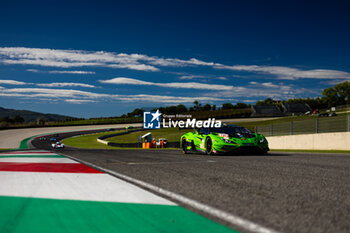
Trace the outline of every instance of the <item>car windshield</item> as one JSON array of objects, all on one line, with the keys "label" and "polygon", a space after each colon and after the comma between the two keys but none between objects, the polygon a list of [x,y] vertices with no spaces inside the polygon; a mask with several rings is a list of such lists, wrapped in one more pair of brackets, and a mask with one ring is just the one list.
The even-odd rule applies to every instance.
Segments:
[{"label": "car windshield", "polygon": [[211,128],[210,131],[216,133],[222,133],[230,135],[234,135],[238,133],[243,134],[249,134],[253,133],[249,130],[243,127],[237,126],[223,126],[225,127],[217,128]]}]

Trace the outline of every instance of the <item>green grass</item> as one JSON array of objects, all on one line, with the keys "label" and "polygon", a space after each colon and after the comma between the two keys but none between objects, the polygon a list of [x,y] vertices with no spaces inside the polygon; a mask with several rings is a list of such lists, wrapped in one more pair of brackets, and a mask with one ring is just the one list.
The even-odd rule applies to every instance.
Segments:
[{"label": "green grass", "polygon": [[92,134],[67,138],[62,141],[65,145],[73,147],[91,149],[114,149],[114,148],[101,143],[97,142],[97,138],[104,135],[108,135],[113,134],[119,132],[124,132],[122,131],[115,131],[113,132],[107,132]]},{"label": "green grass", "polygon": [[350,154],[350,151],[348,150],[282,150],[276,149],[272,149],[269,151],[278,152],[296,152],[313,153],[345,153]]},{"label": "green grass", "polygon": [[143,135],[149,132],[153,133],[152,134],[152,137],[156,139],[156,140],[160,138],[165,138],[170,142],[178,142],[183,134],[192,131],[191,129],[187,130],[180,130],[177,128],[162,128],[164,129],[160,129],[145,131],[136,132],[124,135],[114,137],[106,139],[107,141],[117,143],[137,143],[138,141],[138,136]]},{"label": "green grass", "polygon": [[[64,139],[62,142],[67,146],[79,148],[88,149],[114,149],[112,150],[129,149],[142,150],[142,148],[124,148],[108,146],[99,142],[97,142],[97,138],[101,136],[113,134],[119,132],[124,132],[122,131],[113,131],[115,132],[111,132],[105,133],[107,132],[91,134],[81,136],[77,136]],[[166,148],[164,149],[171,150],[178,150],[175,148]],[[157,150],[159,149],[152,148],[149,150]],[[122,135],[124,136],[119,136],[121,137],[126,136],[128,135]],[[137,138],[136,141],[137,143]]]}]

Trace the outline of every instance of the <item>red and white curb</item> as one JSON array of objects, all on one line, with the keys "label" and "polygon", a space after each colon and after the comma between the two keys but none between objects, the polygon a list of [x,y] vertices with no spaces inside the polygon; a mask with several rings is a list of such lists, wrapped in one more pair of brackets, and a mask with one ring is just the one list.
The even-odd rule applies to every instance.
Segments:
[{"label": "red and white curb", "polygon": [[153,194],[131,184],[68,158],[32,157],[2,157],[6,155],[57,155],[54,153],[43,151],[34,151],[3,153],[0,156],[0,196],[10,196],[40,198],[49,198],[71,200],[80,200],[135,203],[150,204],[175,205],[174,203]]},{"label": "red and white curb", "polygon": [[32,233],[79,232],[89,233],[96,232],[102,233],[121,232],[143,232],[147,233],[160,232],[208,232],[227,233],[236,231],[214,222],[183,208],[171,201],[145,190],[150,190],[161,195],[184,204],[252,232],[260,232],[271,233],[275,231],[222,211],[174,193],[118,173],[101,168],[83,161],[70,159],[69,156],[64,156],[48,151],[38,150],[34,151],[19,151],[0,153],[0,232]]}]

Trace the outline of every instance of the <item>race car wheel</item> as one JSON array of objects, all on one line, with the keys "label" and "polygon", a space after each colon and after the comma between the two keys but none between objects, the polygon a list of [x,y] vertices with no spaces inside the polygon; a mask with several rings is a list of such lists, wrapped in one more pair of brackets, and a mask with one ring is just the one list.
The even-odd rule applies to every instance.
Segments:
[{"label": "race car wheel", "polygon": [[191,151],[195,152],[196,150],[196,149],[193,139],[191,142]]},{"label": "race car wheel", "polygon": [[183,154],[187,154],[188,153],[187,146],[187,142],[185,138],[183,138],[182,141],[181,145],[182,143],[182,152]]},{"label": "race car wheel", "polygon": [[206,142],[206,154],[208,155],[212,155],[213,151],[212,153],[212,141],[210,137],[207,137]]}]

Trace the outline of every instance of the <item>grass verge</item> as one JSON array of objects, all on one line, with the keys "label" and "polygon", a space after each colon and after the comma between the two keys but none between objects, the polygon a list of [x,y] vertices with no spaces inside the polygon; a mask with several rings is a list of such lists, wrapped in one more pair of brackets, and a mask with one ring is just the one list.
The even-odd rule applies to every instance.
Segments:
[{"label": "grass verge", "polygon": [[[142,150],[142,148],[123,148],[108,146],[99,142],[97,142],[97,138],[101,136],[113,134],[117,132],[124,132],[122,131],[113,131],[115,132],[111,132],[105,133],[107,132],[84,135],[72,137],[62,140],[63,143],[67,146],[78,148],[87,149],[114,149],[112,150],[129,149]],[[176,150],[176,148],[165,148],[168,150]],[[149,149],[152,150],[160,150],[158,149]],[[120,137],[127,136],[125,135],[124,135]],[[136,141],[137,143],[137,138]]]},{"label": "grass verge", "polygon": [[107,135],[114,134],[117,132],[124,132],[122,131],[114,131],[112,132],[108,132],[89,134],[80,136],[76,136],[68,138],[67,138],[62,141],[65,145],[73,147],[89,149],[113,149],[113,147],[108,146],[104,144],[97,142],[97,138],[101,136]]},{"label": "grass verge", "polygon": [[106,139],[107,141],[115,143],[137,143],[138,141],[138,136],[143,135],[149,132],[153,133],[152,134],[152,137],[156,139],[162,138],[166,138],[169,142],[179,142],[182,135],[193,130],[189,129],[190,130],[180,130],[177,128],[161,128],[163,129],[159,129],[147,131],[142,131],[114,137]]}]

